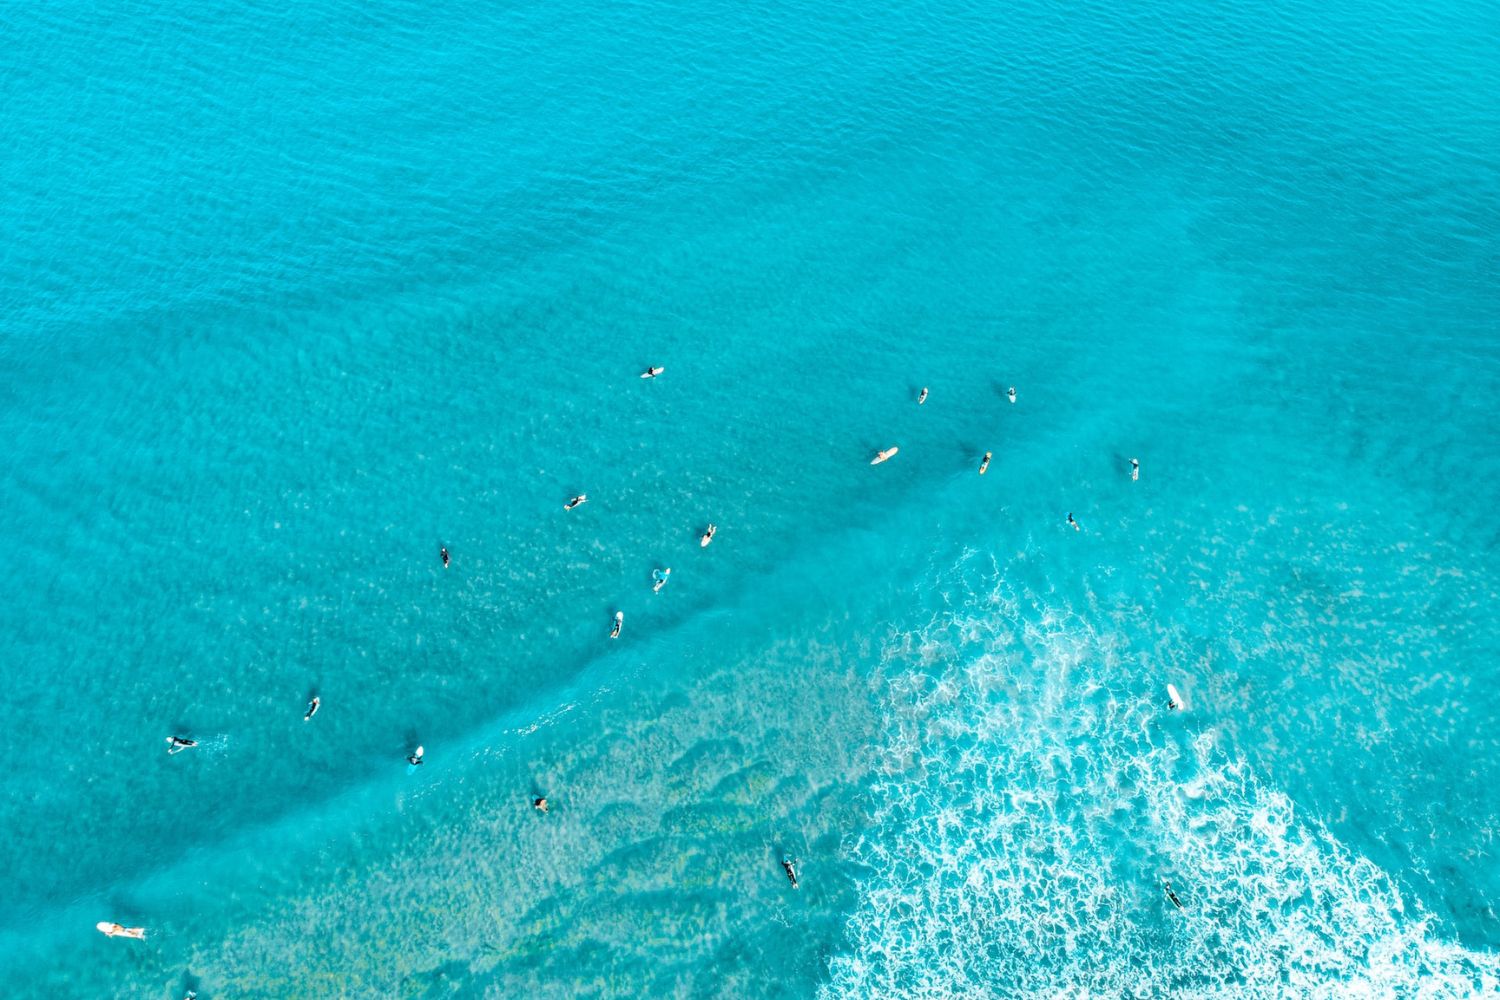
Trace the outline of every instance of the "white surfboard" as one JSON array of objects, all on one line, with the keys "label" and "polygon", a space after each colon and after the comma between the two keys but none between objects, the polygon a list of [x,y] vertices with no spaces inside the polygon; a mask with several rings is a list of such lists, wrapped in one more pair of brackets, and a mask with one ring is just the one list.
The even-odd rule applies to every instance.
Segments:
[{"label": "white surfboard", "polygon": [[895,446],[879,452],[871,461],[870,464],[875,465],[880,464],[888,460],[899,452],[899,448]]},{"label": "white surfboard", "polygon": [[1168,707],[1173,710],[1185,709],[1185,701],[1178,690],[1170,682],[1166,685],[1169,698]]},{"label": "white surfboard", "polygon": [[640,375],[640,379],[648,379],[656,377],[664,372],[664,367],[650,367]]}]

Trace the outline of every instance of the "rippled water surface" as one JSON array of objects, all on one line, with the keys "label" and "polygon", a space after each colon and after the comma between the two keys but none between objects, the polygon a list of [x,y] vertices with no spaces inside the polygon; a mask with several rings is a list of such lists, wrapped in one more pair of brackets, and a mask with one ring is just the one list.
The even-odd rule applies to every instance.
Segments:
[{"label": "rippled water surface", "polygon": [[[0,718],[12,755],[0,799],[0,973],[9,997],[540,997],[1487,996],[1500,992],[1500,528],[1500,331],[1500,21],[1483,5],[1093,3],[457,4],[85,4],[63,0],[2,18],[0,247]],[[102,938],[98,920],[148,928],[145,942]],[[200,744],[167,756],[172,733]]]}]

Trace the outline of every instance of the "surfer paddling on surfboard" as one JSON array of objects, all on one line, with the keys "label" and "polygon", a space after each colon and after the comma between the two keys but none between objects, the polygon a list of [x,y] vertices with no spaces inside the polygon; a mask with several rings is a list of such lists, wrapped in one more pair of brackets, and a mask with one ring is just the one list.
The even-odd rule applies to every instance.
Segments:
[{"label": "surfer paddling on surfboard", "polygon": [[140,940],[144,940],[146,933],[145,928],[129,928],[117,923],[100,921],[96,925],[96,929],[108,937],[122,937]]},{"label": "surfer paddling on surfboard", "polygon": [[875,457],[871,460],[870,464],[875,465],[883,463],[898,453],[899,447],[893,446],[877,453]]},{"label": "surfer paddling on surfboard", "polygon": [[1131,458],[1130,461],[1132,481],[1138,481],[1139,477],[1139,461],[1135,458]]},{"label": "surfer paddling on surfboard", "polygon": [[1168,683],[1167,686],[1168,699],[1167,706],[1170,710],[1180,710],[1185,708],[1185,701],[1173,684]]},{"label": "surfer paddling on surfboard", "polygon": [[788,858],[782,858],[781,864],[794,890],[799,888],[799,881],[794,861]]},{"label": "surfer paddling on surfboard", "polygon": [[189,738],[185,738],[173,735],[165,739],[169,746],[167,753],[171,755],[178,753],[186,749],[195,747],[198,745],[196,741]]},{"label": "surfer paddling on surfboard", "polygon": [[917,401],[919,405],[923,405],[928,397],[929,392],[927,387],[923,387],[920,391]]},{"label": "surfer paddling on surfboard", "polygon": [[1164,881],[1165,892],[1168,898],[1174,905],[1177,909],[1183,909],[1184,905],[1172,889],[1170,882]]},{"label": "surfer paddling on surfboard", "polygon": [[446,547],[440,547],[440,558],[445,569],[450,567],[450,555]]},{"label": "surfer paddling on surfboard", "polygon": [[1010,404],[1015,404],[1017,397],[1017,392],[1014,386],[1008,389],[1008,397]]},{"label": "surfer paddling on surfboard", "polygon": [[716,524],[710,523],[703,534],[700,539],[700,547],[707,547],[712,540],[717,530]]},{"label": "surfer paddling on surfboard", "polygon": [[423,746],[419,745],[412,754],[407,757],[408,764],[412,767],[423,766],[425,750]]},{"label": "surfer paddling on surfboard", "polygon": [[616,639],[620,636],[623,620],[623,611],[616,611],[612,629],[610,633],[610,639]]},{"label": "surfer paddling on surfboard", "polygon": [[652,379],[658,376],[664,372],[664,367],[649,367],[640,374],[640,379]]},{"label": "surfer paddling on surfboard", "polygon": [[309,721],[316,714],[320,707],[321,703],[320,696],[314,695],[310,701],[304,717],[304,721]]},{"label": "surfer paddling on surfboard", "polygon": [[667,582],[671,572],[671,567],[663,569],[657,569],[653,571],[653,580],[654,578],[653,592],[660,592]]},{"label": "surfer paddling on surfboard", "polygon": [[987,451],[984,455],[979,467],[978,471],[980,475],[984,475],[988,468],[992,457],[992,453]]},{"label": "surfer paddling on surfboard", "polygon": [[584,503],[588,500],[587,494],[579,494],[570,499],[565,505],[565,510],[571,510]]},{"label": "surfer paddling on surfboard", "polygon": [[1075,529],[1075,531],[1081,531],[1081,527],[1075,519],[1071,511],[1067,516],[1067,523]]}]

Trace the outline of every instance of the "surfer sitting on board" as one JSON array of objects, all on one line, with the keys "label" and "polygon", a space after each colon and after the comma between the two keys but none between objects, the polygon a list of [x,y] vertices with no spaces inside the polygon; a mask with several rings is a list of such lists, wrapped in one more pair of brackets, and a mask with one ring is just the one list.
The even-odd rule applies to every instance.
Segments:
[{"label": "surfer sitting on board", "polygon": [[1010,387],[1008,390],[1008,398],[1010,403],[1015,404],[1017,397],[1017,393],[1015,387]]},{"label": "surfer sitting on board", "polygon": [[549,804],[546,796],[534,798],[533,805],[538,812],[547,813],[549,809]]},{"label": "surfer sitting on board", "polygon": [[928,396],[928,387],[923,387],[920,391],[917,402],[920,405],[924,404]]},{"label": "surfer sitting on board", "polygon": [[575,508],[583,503],[587,502],[588,498],[586,494],[580,494],[570,499],[565,505],[565,509],[570,510]]},{"label": "surfer sitting on board", "polygon": [[409,765],[414,766],[421,766],[424,762],[424,755],[425,751],[423,746],[419,745],[412,754],[407,757]]},{"label": "surfer sitting on board", "polygon": [[1138,481],[1139,475],[1139,461],[1135,458],[1130,459],[1131,471],[1131,475],[1132,481]]},{"label": "surfer sitting on board", "polygon": [[1074,518],[1073,514],[1070,512],[1067,516],[1067,523],[1073,527],[1077,531],[1081,531],[1081,528]]},{"label": "surfer sitting on board", "polygon": [[651,379],[656,377],[664,372],[664,367],[648,367],[639,377],[643,379]]},{"label": "surfer sitting on board", "polygon": [[874,458],[870,462],[871,465],[880,464],[886,461],[898,453],[899,448],[893,445],[892,447],[878,452]]},{"label": "surfer sitting on board", "polygon": [[175,754],[185,749],[198,746],[197,741],[173,735],[165,739],[169,746],[168,751],[169,755]]},{"label": "surfer sitting on board", "polygon": [[440,547],[440,557],[445,568],[448,568],[450,564],[450,555],[446,547]]},{"label": "surfer sitting on board", "polygon": [[984,475],[988,469],[992,456],[992,452],[985,452],[978,471],[980,475]]},{"label": "surfer sitting on board", "polygon": [[1167,703],[1169,710],[1179,710],[1185,707],[1185,702],[1180,694],[1173,684],[1167,683],[1168,702]]}]

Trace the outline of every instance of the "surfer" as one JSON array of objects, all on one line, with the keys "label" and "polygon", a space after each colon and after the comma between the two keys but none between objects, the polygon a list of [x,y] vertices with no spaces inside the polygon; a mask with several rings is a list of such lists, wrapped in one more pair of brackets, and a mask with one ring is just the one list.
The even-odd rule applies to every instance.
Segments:
[{"label": "surfer", "polygon": [[1017,397],[1017,393],[1016,388],[1012,386],[1008,390],[1008,397],[1010,404],[1015,404]]},{"label": "surfer", "polygon": [[1130,459],[1132,481],[1138,481],[1139,477],[1139,462],[1135,457]]},{"label": "surfer", "polygon": [[641,379],[651,379],[656,377],[664,372],[664,367],[648,367],[640,376]]},{"label": "surfer", "polygon": [[1067,516],[1067,523],[1073,527],[1077,531],[1081,531],[1081,527],[1075,519],[1071,511]]},{"label": "surfer", "polygon": [[425,751],[423,746],[419,745],[412,754],[407,757],[408,764],[412,766],[421,766],[424,762],[424,755]]},{"label": "surfer", "polygon": [[1170,882],[1164,881],[1164,886],[1167,897],[1178,909],[1183,909],[1184,905],[1172,889]]},{"label": "surfer", "polygon": [[139,940],[144,940],[146,933],[145,928],[128,928],[118,923],[108,922],[98,922],[95,928],[108,937],[124,937]]},{"label": "surfer", "polygon": [[788,858],[782,858],[781,864],[794,890],[799,888],[799,882],[794,861]]},{"label": "surfer", "polygon": [[450,561],[450,555],[446,547],[440,547],[440,556],[444,567],[449,569]]},{"label": "surfer", "polygon": [[1169,710],[1179,710],[1185,708],[1185,701],[1175,687],[1171,683],[1167,684],[1168,700],[1168,706]]},{"label": "surfer", "polygon": [[320,696],[314,694],[309,703],[304,717],[304,721],[308,721],[316,714],[320,707],[321,703]]},{"label": "surfer", "polygon": [[623,611],[616,611],[612,629],[610,633],[610,638],[615,639],[619,637],[621,631],[623,620]]},{"label": "surfer", "polygon": [[715,524],[710,523],[703,534],[700,539],[700,547],[707,547],[715,535],[717,528]]},{"label": "surfer", "polygon": [[580,494],[570,499],[565,505],[565,510],[571,510],[584,503],[588,500],[587,494]]},{"label": "surfer", "polygon": [[928,387],[923,387],[920,391],[917,401],[919,405],[923,405],[928,397]]},{"label": "surfer", "polygon": [[987,451],[984,455],[978,470],[980,475],[984,475],[988,468],[992,457],[992,453]]},{"label": "surfer", "polygon": [[898,453],[899,447],[894,446],[878,452],[876,456],[870,462],[871,465],[880,464],[886,461]]},{"label": "surfer", "polygon": [[659,592],[665,585],[668,581],[672,569],[669,567],[664,569],[658,569],[654,570],[652,575],[654,581],[653,592]]},{"label": "surfer", "polygon": [[548,799],[544,796],[534,798],[532,805],[537,811],[544,814],[548,813],[549,807]]},{"label": "surfer", "polygon": [[172,755],[189,748],[195,747],[198,745],[196,740],[173,735],[165,739],[169,746],[168,753]]}]

